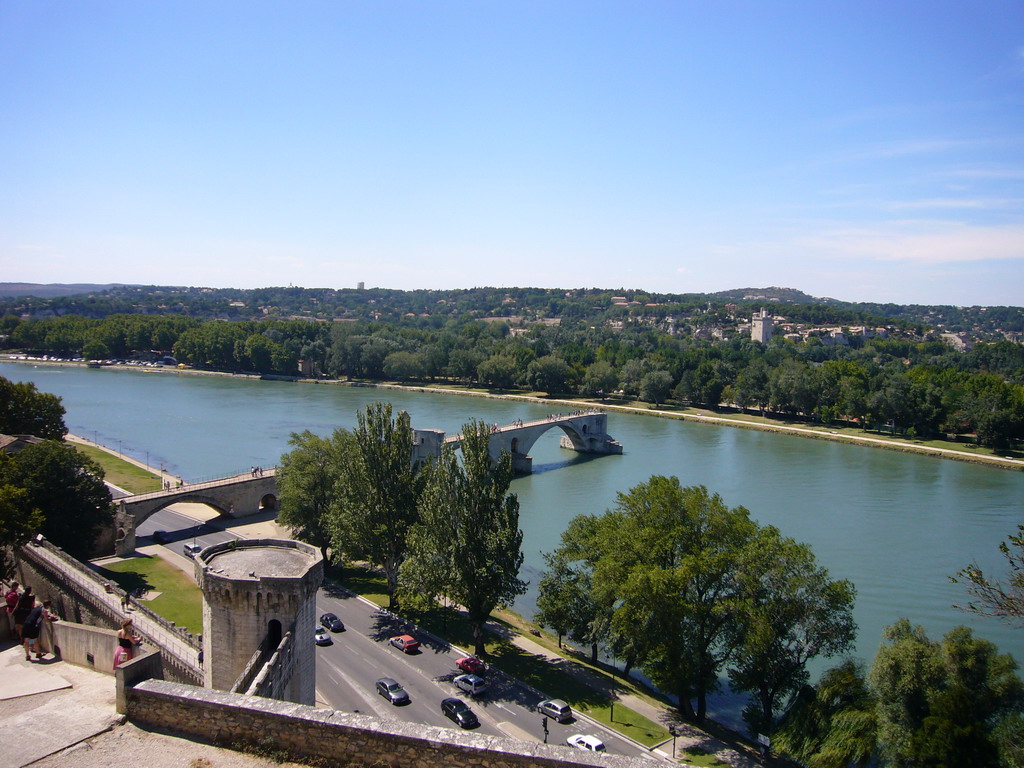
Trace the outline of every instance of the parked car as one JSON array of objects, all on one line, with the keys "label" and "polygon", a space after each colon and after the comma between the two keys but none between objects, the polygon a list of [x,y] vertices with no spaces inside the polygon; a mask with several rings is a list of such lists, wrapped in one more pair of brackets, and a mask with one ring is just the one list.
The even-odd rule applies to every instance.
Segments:
[{"label": "parked car", "polygon": [[315,641],[318,646],[324,646],[332,644],[333,642],[326,630],[321,627],[317,627],[315,631]]},{"label": "parked car", "polygon": [[386,677],[376,680],[376,689],[379,694],[389,700],[392,704],[396,705],[409,703],[410,697],[404,688],[394,679]]},{"label": "parked car", "polygon": [[575,734],[570,736],[566,740],[567,744],[582,750],[597,752],[602,752],[607,751],[602,741],[591,735]]},{"label": "parked car", "polygon": [[195,544],[188,543],[184,545],[184,554],[188,557],[194,559],[199,552],[203,549],[203,545]]},{"label": "parked car", "polygon": [[163,530],[155,530],[151,535],[151,539],[157,543],[164,544],[170,541],[170,537],[167,531]]},{"label": "parked car", "polygon": [[333,632],[340,632],[345,630],[344,624],[342,622],[334,613],[325,613],[320,618],[320,624]]},{"label": "parked car", "polygon": [[479,722],[476,716],[466,703],[465,704],[460,698],[444,698],[441,703],[441,710],[444,715],[452,720],[458,725],[463,728],[468,728],[478,726]]},{"label": "parked car", "polygon": [[406,653],[411,653],[419,648],[420,643],[410,635],[401,635],[390,638],[390,644]]},{"label": "parked car", "polygon": [[460,658],[455,662],[457,667],[465,673],[480,675],[486,671],[486,664],[475,657],[470,656]]},{"label": "parked car", "polygon": [[487,688],[487,682],[479,676],[472,674],[457,675],[452,682],[461,690],[468,694],[476,696],[483,693]]},{"label": "parked car", "polygon": [[542,714],[552,718],[561,723],[567,722],[573,719],[571,708],[565,701],[557,699],[551,699],[540,702],[537,708]]}]

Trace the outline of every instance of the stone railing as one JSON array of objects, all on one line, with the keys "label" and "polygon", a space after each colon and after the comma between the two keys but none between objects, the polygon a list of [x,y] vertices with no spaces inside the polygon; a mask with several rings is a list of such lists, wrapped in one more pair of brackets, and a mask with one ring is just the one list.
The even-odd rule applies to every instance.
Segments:
[{"label": "stone railing", "polygon": [[[125,615],[122,611],[123,591],[114,587],[92,570],[46,540],[31,543],[19,549],[19,556],[47,575],[62,590],[88,605],[91,612],[100,617],[112,627],[117,627]],[[135,628],[143,638],[164,651],[164,665],[170,676],[180,680],[198,684],[203,680],[198,663],[199,643],[193,635],[133,601],[137,608],[133,615]]]},{"label": "stone railing", "polygon": [[139,726],[155,729],[167,729],[191,737],[238,749],[251,746],[282,751],[292,758],[349,766],[415,765],[442,765],[457,768],[598,768],[649,768],[649,759],[587,753],[567,747],[377,718],[268,699],[245,696],[149,679],[124,691],[128,719]]}]

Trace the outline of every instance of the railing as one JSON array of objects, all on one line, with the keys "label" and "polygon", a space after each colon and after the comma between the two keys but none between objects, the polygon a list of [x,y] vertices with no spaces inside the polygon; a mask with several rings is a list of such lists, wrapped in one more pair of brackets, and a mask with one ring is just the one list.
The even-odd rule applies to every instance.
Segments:
[{"label": "railing", "polygon": [[[44,569],[70,593],[78,595],[81,600],[107,619],[112,626],[117,626],[124,615],[121,609],[125,596],[124,591],[109,584],[96,573],[46,540],[33,542],[21,548],[20,555],[38,567]],[[181,677],[199,682],[201,677],[198,661],[199,642],[191,633],[132,601],[135,608],[134,624],[138,632],[147,640],[163,650],[165,663],[177,671]]]},{"label": "railing", "polygon": [[262,469],[262,474],[254,477],[249,470],[235,475],[219,476],[213,479],[204,479],[194,482],[183,482],[178,486],[167,489],[123,497],[117,501],[136,502],[184,492],[189,492],[223,486],[247,479],[259,479],[267,476],[272,477],[276,476],[277,467]]}]

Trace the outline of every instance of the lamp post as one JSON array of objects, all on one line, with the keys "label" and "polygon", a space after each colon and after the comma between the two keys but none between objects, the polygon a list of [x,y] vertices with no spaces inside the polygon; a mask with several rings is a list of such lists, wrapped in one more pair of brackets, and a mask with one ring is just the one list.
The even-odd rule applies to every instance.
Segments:
[{"label": "lamp post", "polygon": [[678,730],[676,724],[671,724],[669,727],[669,731],[672,736],[673,742],[672,756],[674,761],[676,758],[676,739],[678,735]]}]

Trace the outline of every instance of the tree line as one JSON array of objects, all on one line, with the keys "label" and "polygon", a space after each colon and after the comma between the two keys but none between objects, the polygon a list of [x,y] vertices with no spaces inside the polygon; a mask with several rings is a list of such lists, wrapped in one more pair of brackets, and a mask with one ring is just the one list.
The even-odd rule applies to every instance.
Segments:
[{"label": "tree line", "polygon": [[89,359],[126,358],[140,350],[170,350],[177,360],[194,366],[229,371],[297,375],[301,363],[308,375],[412,383],[445,381],[490,388],[598,398],[618,397],[661,405],[667,403],[747,409],[817,423],[851,423],[921,438],[972,434],[981,445],[1007,449],[1024,438],[1024,345],[1004,341],[978,345],[969,352],[959,352],[939,341],[852,337],[849,346],[828,346],[814,336],[800,343],[776,338],[767,346],[742,338],[712,341],[681,337],[650,326],[568,327],[535,324],[515,335],[507,323],[452,318],[439,328],[415,318],[393,322],[318,323],[300,320],[206,321],[180,316],[114,315],[98,321],[74,315],[33,321],[5,318],[2,328],[8,348],[43,350],[62,355],[80,354]]}]

